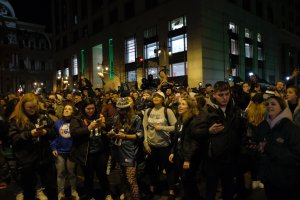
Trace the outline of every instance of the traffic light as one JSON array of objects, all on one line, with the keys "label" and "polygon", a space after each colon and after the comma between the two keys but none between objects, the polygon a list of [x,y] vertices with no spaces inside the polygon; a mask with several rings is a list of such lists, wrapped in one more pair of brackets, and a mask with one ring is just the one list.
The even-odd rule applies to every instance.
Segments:
[{"label": "traffic light", "polygon": [[137,57],[136,59],[136,63],[137,67],[143,67],[143,63],[144,61],[143,57]]}]

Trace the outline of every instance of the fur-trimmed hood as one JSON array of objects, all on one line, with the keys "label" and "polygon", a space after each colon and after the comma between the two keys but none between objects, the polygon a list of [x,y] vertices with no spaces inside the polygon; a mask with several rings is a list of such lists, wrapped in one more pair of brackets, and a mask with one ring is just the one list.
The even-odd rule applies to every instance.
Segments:
[{"label": "fur-trimmed hood", "polygon": [[272,120],[268,117],[270,116],[267,116],[266,120],[268,123],[271,129],[278,123],[281,119],[286,118],[290,119],[292,122],[293,118],[292,114],[289,108],[287,106],[281,113]]}]

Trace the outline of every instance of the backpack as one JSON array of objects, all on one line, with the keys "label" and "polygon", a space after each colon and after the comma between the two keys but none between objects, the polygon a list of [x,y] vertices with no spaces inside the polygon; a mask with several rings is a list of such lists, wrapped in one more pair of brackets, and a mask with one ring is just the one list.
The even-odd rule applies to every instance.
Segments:
[{"label": "backpack", "polygon": [[[167,123],[170,127],[170,125],[168,117],[168,113],[167,112],[168,108],[166,107],[164,107],[164,114],[166,121],[167,119]],[[150,108],[147,112],[147,113],[148,118],[153,108]],[[171,109],[170,110],[173,112]]]}]

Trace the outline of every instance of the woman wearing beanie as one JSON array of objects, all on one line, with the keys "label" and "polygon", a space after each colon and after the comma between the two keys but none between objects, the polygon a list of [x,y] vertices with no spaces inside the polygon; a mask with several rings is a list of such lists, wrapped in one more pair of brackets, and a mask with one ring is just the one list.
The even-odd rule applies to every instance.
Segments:
[{"label": "woman wearing beanie", "polygon": [[140,116],[136,115],[128,97],[118,98],[116,105],[118,112],[114,118],[113,129],[108,133],[111,138],[113,138],[114,143],[113,148],[113,157],[121,167],[121,174],[123,178],[122,180],[125,181],[124,185],[128,183],[130,190],[131,200],[139,200],[140,196],[139,189],[137,181],[137,163],[139,147],[139,143],[142,142],[143,138],[142,122]]}]

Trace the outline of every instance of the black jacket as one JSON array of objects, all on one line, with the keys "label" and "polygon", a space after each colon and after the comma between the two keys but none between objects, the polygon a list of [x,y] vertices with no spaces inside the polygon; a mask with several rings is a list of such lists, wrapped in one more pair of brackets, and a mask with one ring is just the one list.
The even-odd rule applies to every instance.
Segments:
[{"label": "black jacket", "polygon": [[206,117],[203,112],[200,116],[189,118],[184,124],[181,118],[179,118],[175,126],[175,130],[174,143],[173,152],[183,161],[190,161],[194,159],[203,159],[207,154],[208,138],[209,134],[208,133],[208,129]]},{"label": "black jacket", "polygon": [[35,128],[35,124],[37,124],[37,119],[41,117],[41,116],[32,119],[31,118],[28,126],[22,130],[17,126],[16,121],[12,119],[9,130],[9,136],[12,141],[13,150],[17,163],[20,167],[27,168],[34,168],[39,166],[45,164],[49,163],[53,161],[52,150],[51,150],[49,141],[55,138],[55,132],[53,128],[53,123],[50,118],[42,118],[47,120],[47,124],[44,128],[47,130],[47,134],[38,137],[32,137],[31,130]]},{"label": "black jacket", "polygon": [[230,101],[227,105],[225,113],[227,115],[225,116],[222,110],[217,105],[213,104],[207,104],[208,120],[208,127],[210,127],[215,123],[221,123],[225,126],[224,130],[219,133],[215,134],[210,134],[209,143],[208,156],[209,154],[210,159],[214,159],[223,162],[229,162],[236,161],[240,154],[242,146],[242,142],[245,136],[246,127],[244,119],[242,118],[242,114],[240,108],[235,105],[233,101]]},{"label": "black jacket", "polygon": [[272,129],[266,120],[261,123],[258,127],[259,140],[261,142],[266,141],[265,152],[260,155],[260,174],[263,181],[269,183],[278,188],[295,188],[299,189],[300,183],[300,128],[297,126],[290,120],[286,118],[282,118]]},{"label": "black jacket", "polygon": [[73,160],[81,165],[86,165],[87,159],[88,154],[93,151],[94,152],[104,152],[102,151],[108,152],[109,150],[109,143],[107,137],[103,135],[101,136],[90,136],[91,132],[88,130],[88,126],[90,122],[91,121],[87,121],[87,126],[84,122],[84,120],[78,117],[73,117],[70,122],[70,133],[73,140],[73,143],[71,151],[71,155],[70,155]]}]

